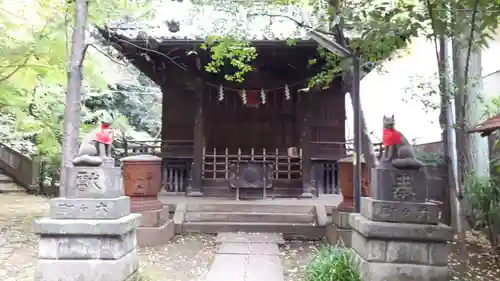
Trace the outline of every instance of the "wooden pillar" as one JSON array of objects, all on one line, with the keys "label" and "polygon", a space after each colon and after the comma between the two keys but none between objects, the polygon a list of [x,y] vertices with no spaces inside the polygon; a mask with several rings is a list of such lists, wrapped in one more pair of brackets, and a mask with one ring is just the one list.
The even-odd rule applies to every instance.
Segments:
[{"label": "wooden pillar", "polygon": [[303,103],[302,108],[302,115],[301,134],[302,156],[302,191],[301,198],[313,198],[314,196],[312,192],[313,188],[311,180],[312,169],[311,152],[311,140],[312,108],[312,93],[304,93],[301,99]]},{"label": "wooden pillar", "polygon": [[187,196],[194,197],[202,197],[202,181],[203,159],[204,135],[204,128],[203,123],[204,119],[203,108],[203,101],[204,91],[203,82],[199,77],[196,81],[196,85],[194,95],[195,105],[194,128],[193,158],[191,169],[192,185],[187,191]]}]

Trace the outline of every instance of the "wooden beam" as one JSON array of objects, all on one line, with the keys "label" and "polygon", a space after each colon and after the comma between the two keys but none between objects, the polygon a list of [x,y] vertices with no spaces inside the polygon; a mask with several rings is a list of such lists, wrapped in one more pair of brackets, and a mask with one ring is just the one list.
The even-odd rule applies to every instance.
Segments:
[{"label": "wooden beam", "polygon": [[192,182],[192,186],[187,190],[187,196],[194,197],[200,197],[203,195],[202,192],[203,160],[204,134],[204,125],[203,102],[203,98],[205,94],[204,89],[204,84],[201,78],[197,78],[195,85],[195,105],[194,128],[193,161],[191,169]]},{"label": "wooden beam", "polygon": [[312,105],[312,99],[311,97],[312,93],[303,93],[301,99],[303,103],[302,108],[302,116],[301,133],[302,155],[302,191],[301,198],[313,198],[313,186],[311,180],[312,167],[311,154],[311,135],[312,113],[311,109]]}]

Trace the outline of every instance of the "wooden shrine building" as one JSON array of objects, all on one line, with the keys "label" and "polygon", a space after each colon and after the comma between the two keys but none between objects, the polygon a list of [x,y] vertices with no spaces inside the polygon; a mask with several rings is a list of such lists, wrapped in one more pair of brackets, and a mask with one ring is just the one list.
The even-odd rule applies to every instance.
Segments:
[{"label": "wooden shrine building", "polygon": [[211,59],[209,53],[199,48],[204,40],[180,38],[156,38],[140,32],[132,36],[125,35],[123,26],[117,29],[100,29],[100,33],[126,58],[161,87],[163,94],[162,132],[160,150],[153,152],[163,158],[163,176],[164,188],[171,192],[185,192],[189,196],[233,196],[237,188],[249,196],[262,193],[272,196],[312,197],[322,192],[333,193],[332,189],[336,186],[333,167],[338,159],[345,157],[345,94],[340,89],[341,77],[334,79],[330,88],[326,90],[311,89],[305,92],[309,79],[321,68],[321,62],[312,68],[308,62],[312,59],[317,59],[317,44],[310,40],[298,40],[294,46],[290,46],[283,40],[253,40],[252,45],[257,49],[257,57],[252,63],[253,71],[247,74],[243,83],[233,83],[224,79],[224,74],[234,72],[230,67],[225,67],[217,74],[208,73],[203,68]]}]

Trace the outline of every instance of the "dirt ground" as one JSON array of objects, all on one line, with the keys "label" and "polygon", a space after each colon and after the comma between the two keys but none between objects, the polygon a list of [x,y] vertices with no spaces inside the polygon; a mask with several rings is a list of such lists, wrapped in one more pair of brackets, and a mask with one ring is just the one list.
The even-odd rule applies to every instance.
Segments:
[{"label": "dirt ground", "polygon": [[[0,194],[0,281],[22,281],[33,280],[36,261],[38,237],[32,231],[33,220],[48,214],[48,199],[43,197],[20,194]],[[147,281],[202,281],[212,262],[215,248],[214,243],[215,237],[211,235],[184,235],[175,237],[169,244],[161,247],[139,249],[141,266],[141,271]],[[457,277],[461,273],[465,271],[467,280],[476,281],[487,281],[500,280],[500,264],[490,252],[490,248],[487,241],[480,232],[468,232],[467,237],[467,254],[468,260],[465,264],[460,261],[457,242],[452,243],[453,252],[450,256],[450,267],[453,277]],[[305,267],[316,249],[323,242],[317,241],[291,241],[282,247],[285,281],[301,281]]]},{"label": "dirt ground", "polygon": [[[32,231],[33,220],[48,214],[48,199],[43,197],[26,195],[0,194],[0,281],[29,281],[33,280],[37,256],[38,237]],[[211,235],[184,235],[175,237],[169,244],[161,247],[139,249],[141,273],[146,281],[202,281],[214,256],[214,243],[215,237]]]}]

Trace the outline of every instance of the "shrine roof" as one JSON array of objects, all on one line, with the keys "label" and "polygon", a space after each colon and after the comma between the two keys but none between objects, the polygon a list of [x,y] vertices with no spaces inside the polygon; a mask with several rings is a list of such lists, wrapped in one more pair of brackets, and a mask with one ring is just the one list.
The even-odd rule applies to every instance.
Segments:
[{"label": "shrine roof", "polygon": [[[305,26],[320,27],[326,30],[329,29],[320,22],[321,15],[314,12],[312,7],[289,5],[272,5],[268,3],[258,3],[251,6],[243,5],[238,5],[238,1],[227,1],[227,5],[211,5],[193,4],[191,0],[177,1],[167,0],[154,4],[154,15],[152,19],[135,20],[131,21],[124,20],[111,23],[106,26],[113,33],[132,39],[140,38],[142,32],[150,38],[154,38],[160,42],[177,40],[198,41],[204,40],[209,36],[234,36],[253,41],[284,41],[288,39],[309,40],[305,28],[300,27],[298,23],[304,24]],[[167,25],[172,21],[180,23],[178,32],[172,32]],[[353,37],[347,34],[348,37]]]},{"label": "shrine roof", "polygon": [[494,131],[500,129],[500,114],[486,120],[486,121],[479,124],[468,131],[470,133],[481,133],[481,135],[485,136],[490,134]]}]

